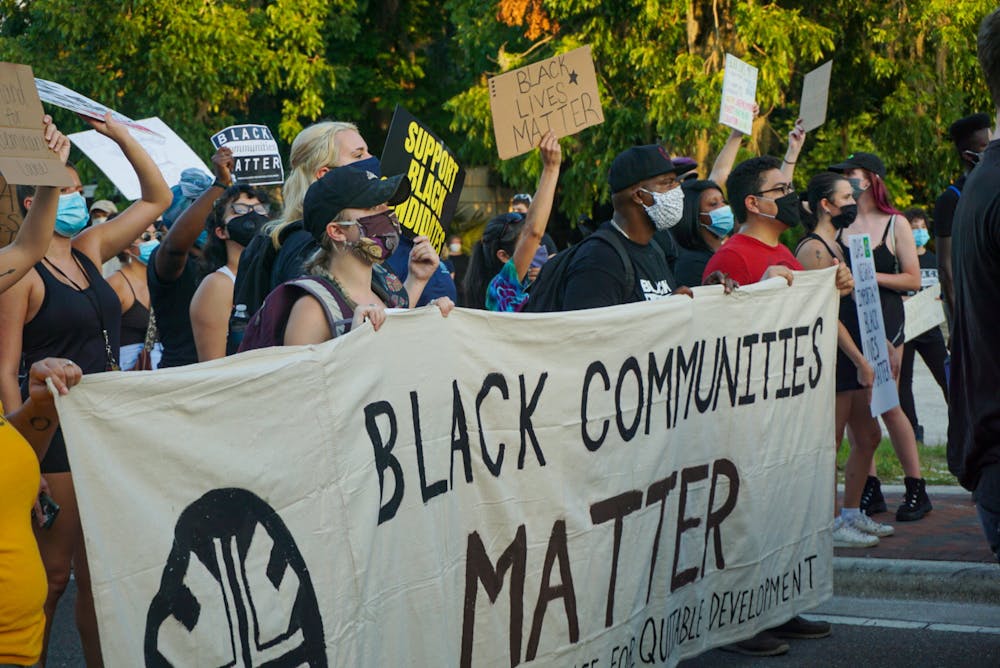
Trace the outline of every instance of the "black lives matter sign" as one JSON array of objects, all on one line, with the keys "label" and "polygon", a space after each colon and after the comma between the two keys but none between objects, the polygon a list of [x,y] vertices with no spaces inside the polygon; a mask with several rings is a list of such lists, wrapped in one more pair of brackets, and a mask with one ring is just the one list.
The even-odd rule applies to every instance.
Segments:
[{"label": "black lives matter sign", "polygon": [[442,250],[445,240],[445,231],[455,213],[464,181],[464,171],[454,154],[437,135],[404,108],[397,105],[384,147],[380,164],[384,176],[406,175],[411,185],[411,197],[393,209],[402,226],[412,234],[427,237],[437,252]]},{"label": "black lives matter sign", "polygon": [[247,124],[228,127],[212,136],[211,141],[216,149],[226,147],[231,148],[235,163],[233,173],[237,183],[256,186],[282,184],[284,180],[283,167],[277,144],[269,128],[262,125]]}]

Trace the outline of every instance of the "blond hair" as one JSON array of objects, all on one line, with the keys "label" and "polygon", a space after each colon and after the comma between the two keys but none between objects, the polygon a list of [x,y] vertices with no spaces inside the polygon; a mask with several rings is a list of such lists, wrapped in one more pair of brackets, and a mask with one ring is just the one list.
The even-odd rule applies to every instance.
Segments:
[{"label": "blond hair", "polygon": [[283,187],[284,206],[282,216],[268,231],[273,245],[276,249],[280,247],[279,237],[283,229],[289,224],[302,218],[304,198],[309,187],[316,179],[315,174],[320,168],[338,166],[338,157],[336,135],[345,130],[357,131],[356,125],[348,122],[324,121],[312,125],[302,130],[296,137],[291,146],[290,157],[291,171]]}]

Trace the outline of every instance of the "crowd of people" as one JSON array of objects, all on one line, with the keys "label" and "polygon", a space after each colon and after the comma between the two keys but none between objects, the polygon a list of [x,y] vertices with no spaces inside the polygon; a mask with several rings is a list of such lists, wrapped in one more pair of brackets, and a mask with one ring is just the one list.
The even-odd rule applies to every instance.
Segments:
[{"label": "crowd of people", "polygon": [[[917,442],[922,436],[910,389],[915,353],[921,354],[950,403],[949,462],[962,484],[974,491],[991,548],[1000,551],[1000,408],[995,390],[1000,354],[987,344],[1000,328],[996,297],[1000,227],[1000,141],[990,142],[991,118],[983,113],[955,121],[949,131],[966,172],[936,201],[933,218],[924,209],[896,210],[886,184],[887,167],[877,155],[858,151],[810,178],[804,193],[796,192],[792,179],[806,133],[796,124],[783,160],[763,155],[734,164],[743,135],[733,130],[707,178],[699,179],[694,160],[672,155],[661,145],[630,146],[618,154],[607,173],[613,216],[572,248],[558,249],[546,232],[558,185],[563,149],[550,132],[538,142],[543,167],[535,194],[516,194],[509,211],[492,218],[467,257],[460,237],[451,237],[442,260],[427,239],[402,229],[391,208],[411,194],[406,176],[381,177],[379,162],[353,123],[319,122],[303,130],[293,142],[279,211],[265,189],[233,183],[233,153],[223,146],[212,157],[213,175],[189,169],[172,188],[129,131],[110,116],[87,123],[118,145],[138,176],[142,197],[119,212],[116,203],[103,199],[87,207],[78,173],[69,160],[69,141],[45,116],[44,137],[69,174],[72,186],[17,186],[24,221],[13,244],[0,249],[0,395],[6,417],[0,423],[6,450],[0,542],[0,664],[33,665],[44,658],[54,610],[73,572],[78,587],[76,618],[88,666],[102,663],[83,535],[67,453],[46,379],[62,394],[91,372],[184,366],[266,346],[315,344],[348,334],[367,321],[377,332],[390,309],[432,306],[446,317],[455,305],[505,312],[566,311],[669,298],[694,298],[691,286],[720,284],[726,293],[768,278],[794,281],[794,272],[835,268],[839,307],[834,448],[850,440],[842,506],[833,521],[835,547],[870,548],[896,529],[871,517],[887,510],[873,460],[883,431],[869,409],[875,372],[863,354],[847,237],[870,235],[891,367],[900,381],[901,404],[880,415],[905,474],[905,494],[894,515],[897,522],[917,521],[933,509],[921,472]],[[950,347],[938,327],[904,342],[904,299],[939,282],[952,332]],[[784,639],[829,636],[829,625],[798,618],[730,648],[757,656],[787,652]],[[984,19],[979,39],[980,58],[993,99],[1000,106],[1000,11]],[[804,229],[794,253],[779,238],[800,226]],[[937,232],[937,256],[928,248],[931,228]]]}]

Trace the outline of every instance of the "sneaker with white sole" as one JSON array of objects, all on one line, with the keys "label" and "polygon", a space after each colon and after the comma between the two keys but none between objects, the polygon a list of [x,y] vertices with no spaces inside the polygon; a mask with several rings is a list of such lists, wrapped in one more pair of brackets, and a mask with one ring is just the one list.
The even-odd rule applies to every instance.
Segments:
[{"label": "sneaker with white sole", "polygon": [[894,528],[890,525],[877,522],[863,513],[862,513],[851,520],[851,524],[857,529],[863,533],[879,537],[885,537],[894,535]]},{"label": "sneaker with white sole", "polygon": [[836,548],[864,548],[877,546],[880,540],[877,536],[865,533],[856,528],[839,517],[835,520],[832,534],[833,536],[833,546]]}]

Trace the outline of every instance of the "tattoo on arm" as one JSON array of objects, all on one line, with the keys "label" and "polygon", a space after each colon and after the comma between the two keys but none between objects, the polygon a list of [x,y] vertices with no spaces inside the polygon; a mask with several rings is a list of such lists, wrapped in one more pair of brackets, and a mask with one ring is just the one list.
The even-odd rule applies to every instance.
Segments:
[{"label": "tattoo on arm", "polygon": [[35,416],[30,419],[29,422],[33,429],[40,432],[45,431],[51,427],[52,423],[50,419],[40,416]]}]

